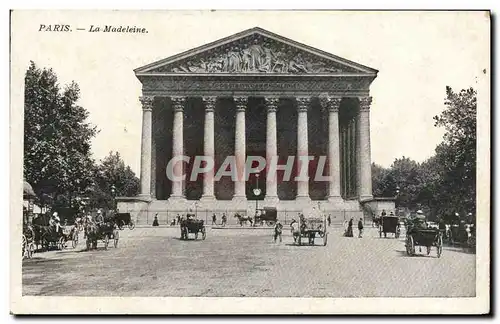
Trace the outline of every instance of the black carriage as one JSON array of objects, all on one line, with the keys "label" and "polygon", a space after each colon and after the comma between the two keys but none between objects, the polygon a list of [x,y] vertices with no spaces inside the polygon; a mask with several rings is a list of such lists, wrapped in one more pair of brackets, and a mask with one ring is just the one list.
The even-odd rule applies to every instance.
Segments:
[{"label": "black carriage", "polygon": [[118,247],[119,235],[119,231],[116,225],[112,222],[108,222],[100,223],[96,224],[96,233],[87,233],[86,247],[88,251],[90,248],[97,249],[98,241],[101,240],[104,244],[104,248],[107,249],[109,245],[110,240],[113,240],[114,246],[116,248]]},{"label": "black carriage", "polygon": [[63,227],[59,227],[59,231],[56,231],[55,227],[47,226],[41,235],[41,244],[43,248],[47,251],[51,248],[55,248],[59,250],[63,250],[66,246],[67,239],[63,233],[62,228]]},{"label": "black carriage", "polygon": [[135,224],[131,217],[130,213],[115,213],[113,217],[115,222],[120,230],[122,230],[124,226],[126,226],[131,230],[133,230],[135,228]]},{"label": "black carriage", "polygon": [[322,240],[323,246],[327,246],[327,239],[328,235],[327,230],[327,223],[326,216],[320,217],[310,217],[306,218],[302,216],[299,219],[298,225],[299,231],[297,232],[293,232],[294,242],[299,245],[303,244],[302,238],[307,238],[309,245],[315,245],[315,240],[318,235]]},{"label": "black carriage", "polygon": [[257,226],[259,223],[262,227],[264,224],[268,226],[274,226],[274,225],[277,221],[277,210],[276,208],[268,207],[264,207],[266,208],[258,209],[259,213],[254,217],[254,226]]},{"label": "black carriage", "polygon": [[437,255],[438,259],[442,254],[443,248],[443,244],[442,233],[439,229],[431,228],[423,228],[415,226],[412,226],[406,235],[406,248],[407,254],[411,256],[415,255],[416,251],[416,246],[422,247],[426,247],[427,251],[427,255],[429,255],[433,246],[436,247]]},{"label": "black carriage", "polygon": [[182,219],[180,222],[181,236],[181,240],[187,240],[189,234],[193,234],[195,235],[195,239],[199,239],[198,238],[200,232],[202,236],[202,240],[205,240],[206,236],[206,229],[203,220],[196,219],[193,215],[188,214],[188,218],[186,219]]},{"label": "black carriage", "polygon": [[382,237],[382,233],[386,239],[388,233],[393,233],[395,237],[395,238],[399,238],[401,230],[399,217],[395,216],[384,216],[380,218],[379,233],[379,237]]}]

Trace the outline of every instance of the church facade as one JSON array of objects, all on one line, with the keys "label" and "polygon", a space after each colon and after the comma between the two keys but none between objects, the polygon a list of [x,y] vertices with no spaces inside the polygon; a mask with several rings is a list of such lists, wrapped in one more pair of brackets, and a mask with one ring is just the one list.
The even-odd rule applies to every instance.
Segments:
[{"label": "church facade", "polygon": [[[117,198],[120,211],[129,211],[139,218],[143,214],[157,211],[198,209],[254,212],[257,200],[261,207],[274,207],[280,210],[299,211],[316,205],[327,213],[341,210],[362,211],[363,204],[372,200],[370,139],[370,86],[378,71],[280,36],[260,28],[253,28],[245,31],[136,69],[135,74],[142,84],[142,129],[140,183],[140,195],[136,197],[121,197]],[[236,176],[229,176],[227,167],[236,169]],[[234,163],[226,163],[231,156]]]}]

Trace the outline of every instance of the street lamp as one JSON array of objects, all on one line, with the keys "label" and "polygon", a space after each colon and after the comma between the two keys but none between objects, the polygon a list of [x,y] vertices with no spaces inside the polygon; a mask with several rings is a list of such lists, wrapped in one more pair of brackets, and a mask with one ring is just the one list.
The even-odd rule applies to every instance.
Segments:
[{"label": "street lamp", "polygon": [[399,186],[396,186],[396,195],[395,199],[396,215],[399,216],[399,203],[398,205],[399,200],[400,188]]},{"label": "street lamp", "polygon": [[111,187],[111,192],[113,199],[113,209],[116,210],[116,188],[114,184]]},{"label": "street lamp", "polygon": [[261,193],[261,189],[259,187],[259,181],[258,183],[259,178],[259,174],[258,173],[254,176],[256,176],[256,188],[253,189],[253,194],[255,195],[256,199],[256,214],[258,210],[258,197],[259,197]]}]

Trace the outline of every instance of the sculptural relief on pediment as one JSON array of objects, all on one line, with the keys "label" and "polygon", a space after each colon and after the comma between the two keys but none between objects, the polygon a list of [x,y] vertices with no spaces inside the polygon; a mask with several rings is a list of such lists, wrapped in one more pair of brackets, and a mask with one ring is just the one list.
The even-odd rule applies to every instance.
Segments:
[{"label": "sculptural relief on pediment", "polygon": [[334,73],[349,72],[356,72],[355,69],[337,62],[315,55],[303,50],[261,35],[256,34],[215,48],[157,68],[154,72],[179,73],[264,73],[297,74]]}]

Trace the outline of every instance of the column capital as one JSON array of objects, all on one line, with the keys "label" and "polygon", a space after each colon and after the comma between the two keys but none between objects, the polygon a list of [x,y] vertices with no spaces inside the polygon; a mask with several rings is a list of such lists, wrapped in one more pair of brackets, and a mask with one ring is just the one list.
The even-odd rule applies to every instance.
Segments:
[{"label": "column capital", "polygon": [[182,112],[184,108],[184,104],[186,97],[182,96],[172,96],[171,99],[173,107],[175,112]]},{"label": "column capital", "polygon": [[278,107],[279,99],[278,97],[265,97],[265,102],[267,109],[267,111],[268,113],[272,112],[276,112]]},{"label": "column capital", "polygon": [[372,97],[368,96],[369,97],[359,97],[359,107],[360,111],[368,111],[370,110],[370,106],[372,101]]},{"label": "column capital", "polygon": [[308,97],[296,97],[296,99],[298,107],[298,111],[301,112],[307,112],[308,108],[309,110],[310,99],[312,98]]},{"label": "column capital", "polygon": [[248,97],[244,96],[239,96],[237,97],[233,97],[234,103],[235,101],[236,107],[238,112],[243,112],[246,110],[248,99]]},{"label": "column capital", "polygon": [[151,111],[153,107],[154,96],[141,96],[140,95],[139,100],[141,103],[143,111]]},{"label": "column capital", "polygon": [[319,100],[322,107],[330,112],[338,112],[342,98],[336,98],[320,97]]},{"label": "column capital", "polygon": [[201,98],[205,105],[205,112],[212,112],[214,111],[217,99],[217,97],[215,96],[205,96]]}]

